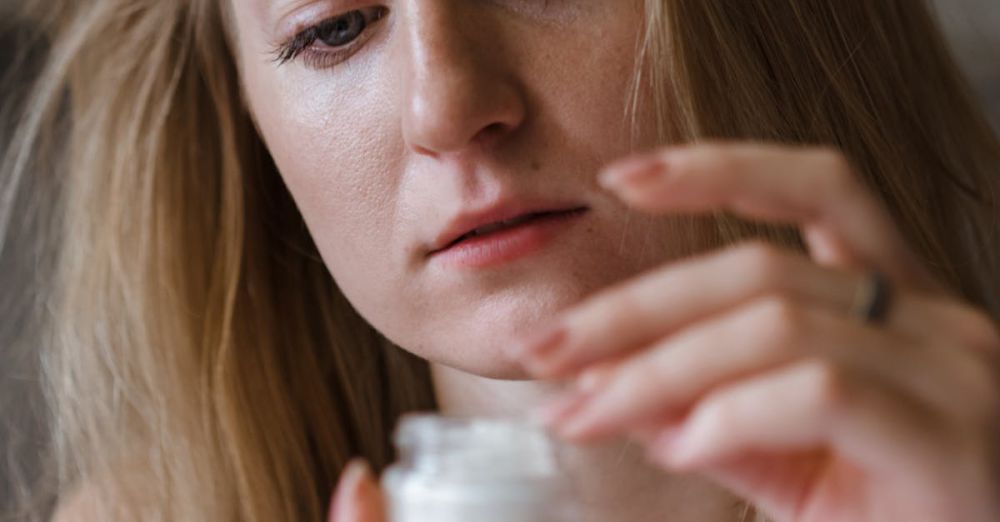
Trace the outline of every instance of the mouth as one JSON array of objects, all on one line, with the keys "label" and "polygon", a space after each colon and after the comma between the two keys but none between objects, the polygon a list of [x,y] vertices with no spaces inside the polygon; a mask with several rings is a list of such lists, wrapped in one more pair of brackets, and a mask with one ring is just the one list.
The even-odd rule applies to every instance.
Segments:
[{"label": "mouth", "polygon": [[490,223],[473,229],[452,240],[444,246],[432,252],[432,255],[452,248],[469,241],[499,235],[516,229],[574,217],[586,212],[588,207],[577,207],[572,209],[531,212],[511,218]]},{"label": "mouth", "polygon": [[[480,251],[479,260],[471,264],[483,265],[490,264],[486,258],[500,257],[509,258],[515,253],[509,249],[516,243],[539,243],[539,232],[558,228],[560,224],[570,222],[589,211],[589,207],[577,205],[522,207],[500,205],[482,212],[461,214],[454,219],[449,227],[439,235],[432,248],[427,250],[427,257],[468,257],[470,252]],[[483,247],[492,253],[487,256],[482,252]],[[506,254],[501,254],[501,250],[507,250]]]}]

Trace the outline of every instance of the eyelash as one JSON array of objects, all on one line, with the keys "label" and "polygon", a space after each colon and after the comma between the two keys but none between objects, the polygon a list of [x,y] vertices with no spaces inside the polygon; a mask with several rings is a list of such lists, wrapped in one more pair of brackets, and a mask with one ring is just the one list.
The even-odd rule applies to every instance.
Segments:
[{"label": "eyelash", "polygon": [[277,47],[274,52],[276,62],[280,66],[300,58],[306,66],[316,69],[328,69],[346,60],[365,39],[365,35],[373,24],[384,18],[388,11],[385,7],[375,8],[374,13],[365,17],[365,26],[353,41],[338,47],[323,46],[329,50],[319,50],[315,44],[320,40],[321,30],[328,24],[356,11],[367,15],[366,10],[361,9],[331,17],[315,25],[308,27]]}]

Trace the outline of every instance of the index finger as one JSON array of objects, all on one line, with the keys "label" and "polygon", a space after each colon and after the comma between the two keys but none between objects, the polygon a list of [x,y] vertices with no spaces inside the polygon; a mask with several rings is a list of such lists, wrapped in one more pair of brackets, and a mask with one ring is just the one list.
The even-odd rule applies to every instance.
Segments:
[{"label": "index finger", "polygon": [[635,207],[652,212],[682,212],[699,213],[729,211],[746,218],[799,225],[813,258],[824,264],[853,269],[878,269],[897,283],[928,290],[940,289],[909,248],[886,210],[858,179],[848,160],[834,149],[748,144],[702,144],[668,149],[610,167],[602,176],[601,182]]}]

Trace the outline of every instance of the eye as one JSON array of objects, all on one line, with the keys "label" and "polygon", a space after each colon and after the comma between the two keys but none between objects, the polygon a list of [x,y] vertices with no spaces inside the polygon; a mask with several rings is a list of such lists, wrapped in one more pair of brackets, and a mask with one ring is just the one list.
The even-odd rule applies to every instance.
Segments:
[{"label": "eye", "polygon": [[331,67],[347,58],[365,36],[369,27],[386,15],[387,9],[379,7],[373,7],[351,11],[331,18],[303,30],[275,50],[276,60],[280,65],[302,56],[307,65],[316,68]]},{"label": "eye", "polygon": [[356,39],[363,31],[368,23],[363,14],[359,11],[354,11],[326,21],[316,27],[317,39],[327,46],[334,47],[339,47],[347,44]]}]

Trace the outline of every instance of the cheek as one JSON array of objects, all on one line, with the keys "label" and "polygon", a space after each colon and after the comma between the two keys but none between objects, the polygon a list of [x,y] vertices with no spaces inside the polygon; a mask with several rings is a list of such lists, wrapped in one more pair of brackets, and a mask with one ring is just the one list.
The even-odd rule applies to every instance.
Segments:
[{"label": "cheek", "polygon": [[542,52],[527,46],[521,50],[523,74],[531,79],[547,124],[558,130],[558,139],[570,148],[589,152],[589,168],[596,168],[627,153],[630,148],[647,149],[655,145],[652,115],[647,111],[639,110],[634,123],[639,127],[632,129],[632,119],[628,113],[636,64],[636,52],[640,42],[639,28],[643,21],[637,10],[633,16],[624,16],[617,3],[592,4],[587,9],[587,23],[580,24],[587,29],[563,34],[555,41],[549,41]]},{"label": "cheek", "polygon": [[282,74],[249,70],[246,74],[247,93],[260,132],[313,236],[331,273],[340,281],[369,280],[369,272],[378,273],[379,263],[389,260],[388,237],[391,233],[397,181],[392,174],[396,158],[390,151],[398,150],[399,144],[392,141],[392,122],[374,90],[367,87],[365,78],[352,77],[353,95],[344,95],[350,75]]}]

